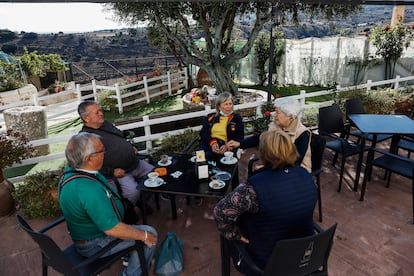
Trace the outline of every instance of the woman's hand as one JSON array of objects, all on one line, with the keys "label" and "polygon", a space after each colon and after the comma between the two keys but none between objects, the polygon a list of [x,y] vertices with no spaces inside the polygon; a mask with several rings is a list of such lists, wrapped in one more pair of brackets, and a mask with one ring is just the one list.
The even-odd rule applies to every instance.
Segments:
[{"label": "woman's hand", "polygon": [[218,143],[216,143],[212,145],[211,148],[214,153],[219,154],[220,153],[220,149]]},{"label": "woman's hand", "polygon": [[227,144],[227,146],[229,150],[233,150],[239,148],[240,146],[240,142],[234,141],[235,140],[230,140]]},{"label": "woman's hand", "polygon": [[224,152],[228,151],[228,149],[227,145],[224,145],[220,147],[219,152],[220,154],[224,154]]}]

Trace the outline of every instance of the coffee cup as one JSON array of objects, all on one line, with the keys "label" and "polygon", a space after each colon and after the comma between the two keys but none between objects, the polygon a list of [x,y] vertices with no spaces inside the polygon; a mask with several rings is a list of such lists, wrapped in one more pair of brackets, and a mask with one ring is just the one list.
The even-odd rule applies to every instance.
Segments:
[{"label": "coffee cup", "polygon": [[152,172],[147,175],[151,182],[154,184],[158,183],[158,181],[159,173],[157,172]]},{"label": "coffee cup", "polygon": [[233,157],[233,152],[229,151],[228,151],[224,153],[225,159],[228,163],[229,162],[232,161]]},{"label": "coffee cup", "polygon": [[164,164],[168,163],[169,157],[168,159],[168,155],[161,155],[160,159],[162,164]]}]

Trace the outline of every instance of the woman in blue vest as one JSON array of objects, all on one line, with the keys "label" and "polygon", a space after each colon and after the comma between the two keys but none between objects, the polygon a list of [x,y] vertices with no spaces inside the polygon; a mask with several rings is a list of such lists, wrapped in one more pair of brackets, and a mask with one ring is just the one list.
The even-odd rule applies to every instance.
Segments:
[{"label": "woman in blue vest", "polygon": [[[263,132],[260,136],[259,155],[264,167],[260,168],[257,173],[250,177],[224,198],[218,202],[214,209],[214,215],[217,223],[218,229],[227,240],[238,240],[244,243],[256,264],[263,269],[277,241],[283,239],[304,237],[313,234],[313,212],[317,198],[317,191],[311,176],[307,170],[300,166],[295,164],[298,154],[296,148],[287,133],[281,130]],[[234,248],[232,251],[232,256],[235,267],[245,275],[254,275],[248,268]]]},{"label": "woman in blue vest", "polygon": [[216,113],[207,115],[204,119],[202,128],[200,132],[201,144],[200,148],[204,150],[207,156],[221,155],[230,149],[227,146],[227,142],[231,140],[240,141],[244,139],[244,128],[241,116],[233,112],[233,101],[231,93],[223,92],[218,95],[215,102]]}]

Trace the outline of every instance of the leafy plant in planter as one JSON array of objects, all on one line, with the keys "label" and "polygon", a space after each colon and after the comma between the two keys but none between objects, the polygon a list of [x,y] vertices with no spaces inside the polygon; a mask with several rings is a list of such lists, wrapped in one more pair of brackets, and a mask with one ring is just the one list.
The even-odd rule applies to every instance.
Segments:
[{"label": "leafy plant in planter", "polygon": [[[151,154],[154,161],[160,160],[160,156],[164,154],[179,153],[194,139],[199,138],[199,132],[188,129],[182,133],[175,135],[166,135],[161,141],[159,146]],[[198,147],[198,144],[195,144],[194,147]],[[190,149],[190,153],[193,149]]]},{"label": "leafy plant in planter", "polygon": [[17,209],[23,213],[25,217],[32,218],[55,217],[61,214],[61,210],[58,202],[57,193],[58,183],[64,169],[56,171],[42,171],[26,177],[24,183],[20,184],[12,194],[17,203]]}]

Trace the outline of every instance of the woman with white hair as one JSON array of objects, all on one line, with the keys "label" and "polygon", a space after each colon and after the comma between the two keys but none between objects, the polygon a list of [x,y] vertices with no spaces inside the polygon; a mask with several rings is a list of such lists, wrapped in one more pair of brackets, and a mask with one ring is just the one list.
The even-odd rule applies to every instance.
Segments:
[{"label": "woman with white hair", "polygon": [[[269,124],[268,131],[280,129],[287,133],[295,145],[299,155],[296,164],[299,164],[311,173],[311,154],[310,143],[311,131],[301,123],[299,116],[301,112],[301,108],[297,100],[278,98],[275,102],[275,112],[273,113],[274,121]],[[227,145],[230,149],[241,148],[243,149],[258,146],[260,133],[259,135],[254,135],[239,142],[235,141],[229,141]]]}]

